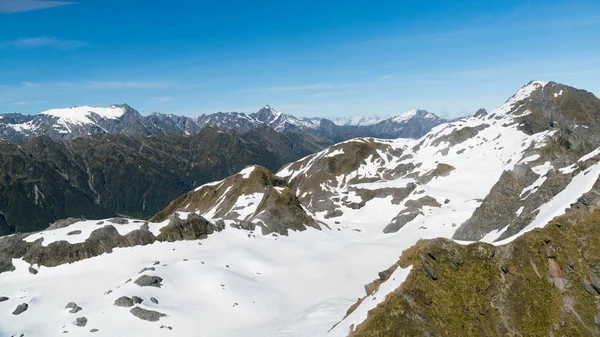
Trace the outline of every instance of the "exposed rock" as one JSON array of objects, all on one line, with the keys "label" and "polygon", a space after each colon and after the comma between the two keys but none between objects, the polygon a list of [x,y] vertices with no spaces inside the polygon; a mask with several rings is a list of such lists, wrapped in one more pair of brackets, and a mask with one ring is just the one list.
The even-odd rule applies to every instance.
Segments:
[{"label": "exposed rock", "polygon": [[480,206],[475,211],[472,216],[459,227],[455,233],[453,238],[462,240],[475,241],[480,239],[486,234],[496,229],[504,228],[514,221],[516,212],[523,204],[521,194],[523,189],[535,181],[538,177],[529,166],[523,165],[518,165],[511,171],[507,171],[503,172],[498,181],[493,187]]},{"label": "exposed rock", "polygon": [[333,210],[331,210],[326,213],[324,217],[326,219],[328,219],[343,216],[343,212],[341,210],[337,209]]},{"label": "exposed rock", "polygon": [[31,265],[28,269],[28,270],[31,274],[36,275],[38,272],[38,270],[34,268]]},{"label": "exposed rock", "polygon": [[403,227],[409,222],[416,218],[419,214],[424,214],[420,211],[413,210],[415,211],[409,211],[409,213],[404,213],[404,211],[393,218],[391,223],[390,223],[383,229],[383,233],[395,233]]},{"label": "exposed rock", "polygon": [[147,321],[154,322],[158,321],[158,320],[163,317],[164,317],[168,316],[160,312],[144,309],[137,306],[130,310],[130,313],[139,318]]},{"label": "exposed rock", "polygon": [[139,298],[141,297],[136,296],[132,296],[131,298],[133,303],[135,304],[139,304],[143,302],[143,299]]},{"label": "exposed rock", "polygon": [[76,326],[81,327],[85,327],[87,325],[88,319],[85,317],[78,317],[74,323]]},{"label": "exposed rock", "polygon": [[0,237],[0,273],[9,271],[13,271],[16,269],[12,263],[12,258],[19,258],[23,256],[27,251],[32,244],[24,241],[24,238],[31,234],[15,234],[8,236]]},{"label": "exposed rock", "polygon": [[482,108],[478,110],[477,110],[475,114],[474,115],[475,118],[480,117],[486,116],[488,113],[486,109]]},{"label": "exposed rock", "polygon": [[439,163],[435,169],[418,178],[418,179],[421,184],[427,184],[433,179],[437,177],[444,177],[448,175],[453,171],[456,169],[452,166],[447,164],[441,163]]},{"label": "exposed rock", "polygon": [[112,223],[121,225],[126,224],[130,223],[129,222],[127,219],[119,218],[114,218],[107,220]]},{"label": "exposed rock", "polygon": [[73,230],[75,231],[71,231],[66,234],[68,235],[78,235],[82,233],[82,231],[80,230]]},{"label": "exposed rock", "polygon": [[166,241],[171,242],[183,240],[190,240],[203,239],[216,231],[222,230],[224,228],[218,228],[198,214],[192,213],[188,215],[187,219],[183,220],[179,218],[178,213],[174,213],[170,218],[169,224],[160,229],[160,234],[156,237],[160,241]]},{"label": "exposed rock", "polygon": [[284,235],[288,235],[288,230],[303,231],[308,227],[312,227],[320,230],[320,227],[313,218],[306,213],[293,191],[289,187],[279,191],[274,188],[269,186],[261,202],[257,207],[255,214],[252,218],[262,229],[262,234],[267,235],[273,233]]},{"label": "exposed rock", "polygon": [[133,299],[126,296],[122,296],[115,300],[114,304],[115,306],[124,307],[132,307],[134,304]]},{"label": "exposed rock", "polygon": [[142,287],[149,286],[158,287],[159,289],[162,285],[161,283],[163,279],[157,276],[141,275],[134,283]]},{"label": "exposed rock", "polygon": [[155,239],[152,233],[148,231],[135,230],[123,236],[119,234],[115,227],[111,225],[107,225],[93,231],[90,235],[84,242],[80,243],[71,244],[65,241],[58,241],[50,243],[48,246],[43,246],[40,240],[28,246],[29,249],[22,256],[24,260],[30,263],[48,267],[54,267],[65,263],[69,263],[111,252],[114,248],[121,247],[128,247],[153,243]]},{"label": "exposed rock", "polygon": [[65,309],[70,309],[69,312],[73,314],[78,312],[82,310],[82,308],[75,303],[73,302],[69,302],[65,307]]},{"label": "exposed rock", "polygon": [[3,302],[8,300],[9,298],[4,296],[0,296],[0,302]]},{"label": "exposed rock", "polygon": [[157,299],[153,297],[150,298],[151,302],[153,302],[154,304],[158,304],[159,303]]},{"label": "exposed rock", "polygon": [[28,307],[28,305],[27,303],[23,303],[19,305],[15,309],[12,314],[15,315],[19,315],[24,312],[27,311]]},{"label": "exposed rock", "polygon": [[147,271],[155,271],[155,267],[145,267],[137,274],[140,274]]},{"label": "exposed rock", "polygon": [[591,272],[589,278],[590,284],[600,295],[600,277],[599,277],[592,273]]},{"label": "exposed rock", "polygon": [[437,274],[431,265],[428,263],[426,259],[423,255],[419,255],[419,257],[421,261],[423,270],[428,276],[431,280],[436,280],[438,279],[438,275]]},{"label": "exposed rock", "polygon": [[83,218],[79,218],[69,217],[69,218],[58,220],[51,224],[48,228],[48,230],[50,230],[62,228],[67,227],[73,224],[84,220]]}]

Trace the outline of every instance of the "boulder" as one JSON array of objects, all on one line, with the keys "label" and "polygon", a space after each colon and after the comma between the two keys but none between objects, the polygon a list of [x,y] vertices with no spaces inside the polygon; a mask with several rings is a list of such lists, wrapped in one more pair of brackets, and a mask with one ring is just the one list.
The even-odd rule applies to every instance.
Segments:
[{"label": "boulder", "polygon": [[158,287],[159,289],[162,285],[161,283],[163,279],[157,276],[141,275],[134,283],[142,287],[149,286]]},{"label": "boulder", "polygon": [[88,319],[85,317],[78,317],[74,323],[76,326],[81,327],[85,327],[87,325]]},{"label": "boulder", "polygon": [[28,310],[28,305],[27,303],[23,303],[19,305],[15,309],[12,314],[15,315],[19,315],[24,312]]},{"label": "boulder", "polygon": [[155,271],[155,268],[153,267],[146,267],[142,269],[138,274],[140,274],[147,271]]},{"label": "boulder", "polygon": [[158,304],[159,303],[157,299],[153,297],[150,298],[150,299],[154,304]]},{"label": "boulder", "polygon": [[132,307],[134,304],[133,300],[130,298],[126,296],[122,296],[115,300],[114,304],[115,306],[124,307]]},{"label": "boulder", "polygon": [[139,318],[147,321],[154,322],[158,321],[158,320],[163,317],[164,317],[168,316],[160,312],[144,309],[137,306],[130,310],[130,313]]},{"label": "boulder", "polygon": [[78,235],[82,233],[82,231],[80,230],[73,230],[75,231],[71,231],[66,234],[70,236],[73,235]]},{"label": "boulder", "polygon": [[136,296],[132,296],[131,298],[134,304],[139,304],[143,302],[143,299],[139,298],[141,297]]},{"label": "boulder", "polygon": [[82,310],[82,308],[77,305],[77,304],[73,302],[69,302],[66,306],[65,309],[70,309],[69,312],[73,314],[78,312]]},{"label": "boulder", "polygon": [[0,296],[0,302],[3,302],[8,300],[9,298],[4,296]]}]

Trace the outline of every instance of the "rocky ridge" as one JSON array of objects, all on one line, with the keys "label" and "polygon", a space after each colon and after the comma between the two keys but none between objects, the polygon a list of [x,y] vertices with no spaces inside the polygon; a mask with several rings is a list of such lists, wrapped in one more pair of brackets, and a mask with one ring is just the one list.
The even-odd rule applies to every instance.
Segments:
[{"label": "rocky ridge", "polygon": [[338,125],[326,118],[299,118],[292,115],[280,113],[268,105],[256,112],[249,114],[234,112],[219,112],[194,118],[169,114],[155,113],[145,116],[126,104],[105,108],[84,106],[65,109],[54,109],[35,115],[25,115],[13,113],[0,115],[0,139],[21,143],[38,136],[69,140],[96,134],[115,134],[133,136],[166,135],[195,135],[208,126],[226,130],[234,130],[242,133],[268,126],[279,132],[290,132],[328,138],[333,143],[356,137],[372,136],[377,137],[409,137],[418,138],[435,126],[447,121],[433,114],[420,110],[384,120],[376,124],[360,126],[356,125]]}]

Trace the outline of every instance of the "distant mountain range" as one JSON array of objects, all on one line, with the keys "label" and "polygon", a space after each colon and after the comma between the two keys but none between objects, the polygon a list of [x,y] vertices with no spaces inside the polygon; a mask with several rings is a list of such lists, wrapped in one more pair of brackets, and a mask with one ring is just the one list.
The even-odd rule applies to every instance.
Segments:
[{"label": "distant mountain range", "polygon": [[190,135],[196,134],[208,125],[224,130],[232,130],[244,132],[268,126],[279,132],[291,132],[322,137],[338,142],[357,137],[400,138],[419,138],[435,126],[447,122],[433,114],[423,110],[413,110],[402,115],[390,118],[368,117],[364,116],[331,120],[324,118],[306,118],[280,113],[268,105],[254,113],[249,114],[234,112],[219,112],[194,118],[170,114],[153,113],[145,117],[127,104],[113,105],[107,108],[83,106],[64,109],[53,109],[33,115],[10,113],[0,115],[0,138],[14,142],[25,142],[37,136],[46,136],[57,139],[72,139],[95,134],[118,134],[132,136],[165,135],[175,134]]}]

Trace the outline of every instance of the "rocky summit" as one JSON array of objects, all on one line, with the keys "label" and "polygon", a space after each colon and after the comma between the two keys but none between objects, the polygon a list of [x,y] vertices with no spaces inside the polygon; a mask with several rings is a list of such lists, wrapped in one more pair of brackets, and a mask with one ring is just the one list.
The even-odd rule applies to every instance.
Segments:
[{"label": "rocky summit", "polygon": [[[210,128],[195,135],[137,137],[99,135],[72,140],[39,138],[19,146],[5,142],[5,187],[14,189],[2,204],[5,222],[23,211],[12,200],[34,200],[27,209],[47,211],[53,199],[80,203],[79,209],[89,210],[85,220],[72,213],[55,211],[53,225],[46,229],[25,224],[0,239],[0,336],[63,336],[63,331],[93,331],[96,336],[138,335],[263,336],[600,336],[600,273],[597,238],[600,215],[600,100],[589,92],[553,82],[528,82],[498,108],[446,123],[415,125],[414,138],[354,138],[331,144],[332,134],[295,132],[327,123],[322,120],[293,119],[268,107],[252,115],[220,115],[230,121],[245,119],[245,132]],[[425,111],[414,110],[395,121],[436,119]],[[154,209],[148,221],[122,211],[129,205],[137,210]],[[395,126],[381,121],[360,126],[378,125],[386,132],[395,132]],[[49,190],[51,181],[65,182]],[[255,122],[272,127],[254,129]],[[115,106],[102,114],[117,114]]]}]

